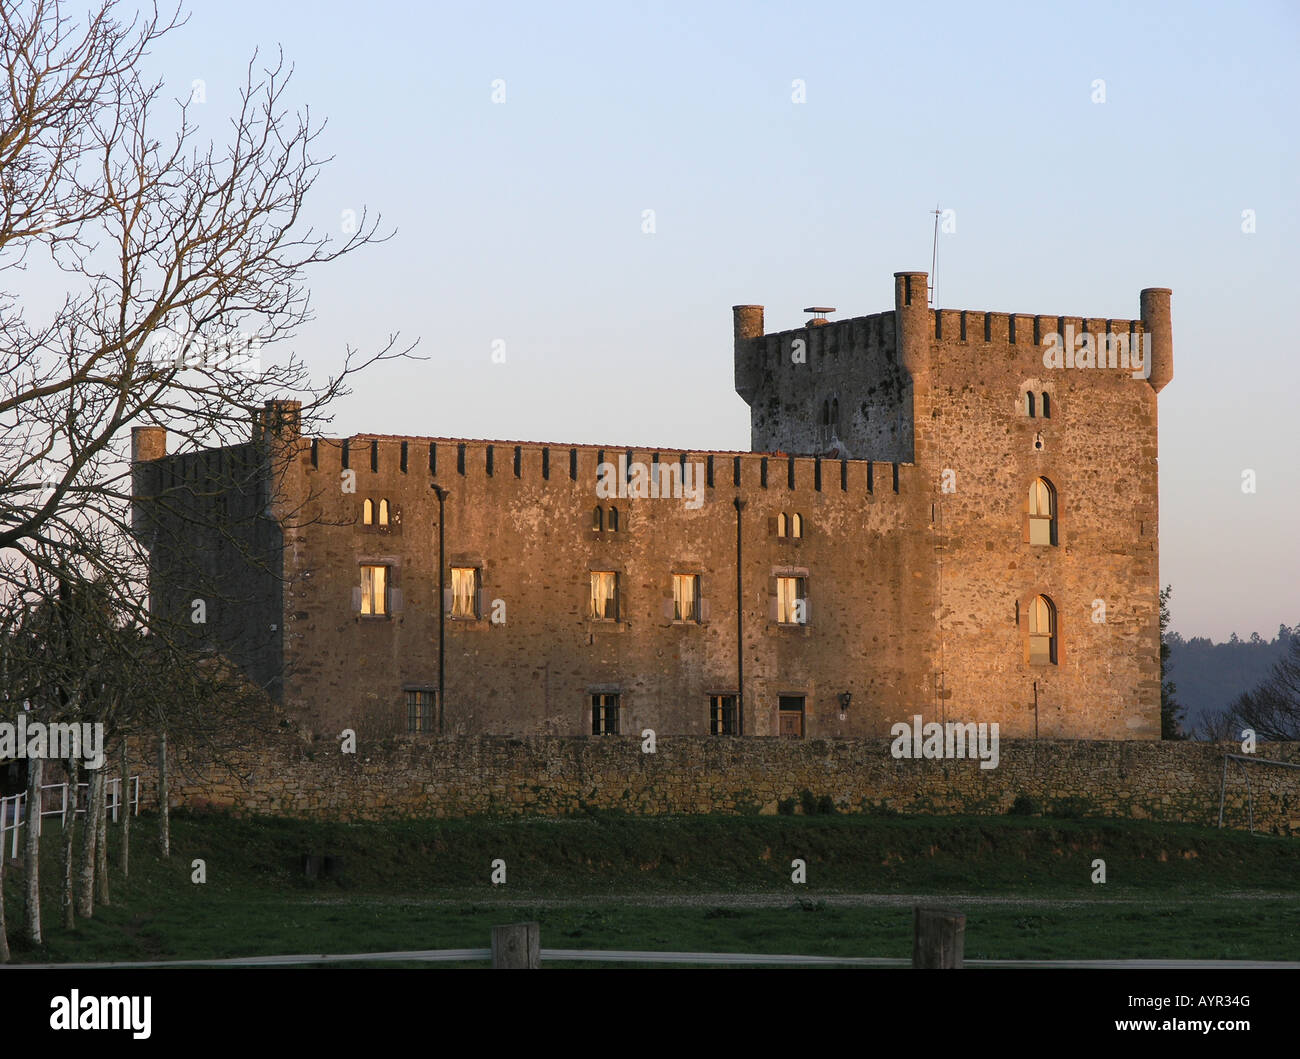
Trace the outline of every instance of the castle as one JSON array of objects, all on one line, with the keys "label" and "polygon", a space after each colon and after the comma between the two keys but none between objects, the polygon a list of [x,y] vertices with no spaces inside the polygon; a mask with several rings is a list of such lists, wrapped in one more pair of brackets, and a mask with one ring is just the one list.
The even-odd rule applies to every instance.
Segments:
[{"label": "castle", "polygon": [[[799,329],[765,334],[762,306],[734,307],[735,388],[751,408],[751,452],[701,452],[379,435],[303,438],[296,402],[269,402],[248,444],[167,456],[165,429],[141,426],[133,432],[134,520],[152,547],[152,606],[179,618],[204,603],[194,633],[303,715],[319,737],[422,733],[523,735],[674,734],[832,738],[885,736],[898,721],[998,722],[1004,737],[1155,739],[1160,735],[1157,394],[1172,377],[1170,290],[1143,289],[1138,320],[1109,320],[930,309],[925,272],[896,273],[892,310],[833,322],[821,311]],[[216,532],[184,517],[191,506],[245,516],[237,532]]]}]

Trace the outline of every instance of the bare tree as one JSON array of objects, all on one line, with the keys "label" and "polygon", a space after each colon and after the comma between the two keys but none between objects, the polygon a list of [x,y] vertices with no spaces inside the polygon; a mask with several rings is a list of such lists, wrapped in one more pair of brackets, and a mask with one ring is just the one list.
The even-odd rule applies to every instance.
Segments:
[{"label": "bare tree", "polygon": [[[0,600],[13,597],[31,566],[113,576],[122,606],[142,607],[147,556],[130,532],[129,436],[133,425],[163,425],[189,450],[244,439],[251,419],[270,396],[301,399],[303,423],[321,422],[330,401],[348,392],[346,378],[373,361],[409,355],[391,337],[384,348],[363,358],[350,348],[339,373],[316,384],[293,352],[262,363],[311,318],[305,271],[382,238],[363,210],[353,228],[336,239],[302,226],[302,207],[324,161],[313,154],[320,130],[305,112],[289,113],[286,91],[290,75],[281,57],[262,68],[250,61],[225,147],[201,142],[190,101],[165,102],[161,83],[148,81],[141,71],[150,46],[182,24],[178,17],[149,13],[124,22],[117,0],[102,0],[81,25],[50,0],[21,4],[0,0],[0,31],[4,45],[0,76]],[[47,318],[32,318],[18,279],[62,282],[68,293]]]},{"label": "bare tree", "polygon": [[1269,677],[1253,690],[1240,696],[1228,710],[1235,727],[1253,729],[1259,738],[1268,741],[1300,741],[1300,634],[1292,637],[1288,654],[1275,663]]},{"label": "bare tree", "polygon": [[[46,627],[47,641],[27,641],[32,708],[45,720],[97,720],[125,734],[163,733],[173,732],[192,744],[220,750],[238,729],[231,719],[266,706],[254,693],[237,695],[233,712],[207,709],[231,680],[219,658],[196,668],[188,641],[152,609],[145,586],[160,546],[156,535],[132,533],[131,430],[138,426],[165,426],[182,453],[246,440],[250,422],[271,397],[297,399],[303,428],[327,421],[330,402],[348,393],[348,377],[376,361],[411,355],[395,338],[365,356],[349,348],[336,375],[316,381],[286,344],[311,317],[306,272],[385,237],[364,212],[336,239],[303,225],[303,206],[325,160],[315,155],[320,126],[289,106],[284,58],[249,62],[224,146],[203,141],[192,100],[167,101],[162,85],[143,73],[150,46],[184,25],[178,14],[124,14],[120,0],[101,0],[78,20],[53,0],[0,1],[0,500],[0,629],[20,625],[30,607],[55,602],[59,585],[96,583],[106,592],[113,619],[79,629]],[[79,901],[83,916],[93,912],[95,861],[104,802],[100,769],[83,822]],[[39,867],[33,826],[27,832],[25,933],[40,942]],[[215,519],[237,549],[247,544],[218,502],[189,506],[184,517]],[[165,673],[187,672],[200,696],[179,705],[163,693]],[[65,924],[73,914],[71,833],[65,835]],[[61,304],[43,315],[29,293],[63,289]],[[255,490],[268,461],[254,458],[244,487]],[[40,761],[31,761],[28,783],[40,786]],[[161,845],[168,849],[164,779]]]}]

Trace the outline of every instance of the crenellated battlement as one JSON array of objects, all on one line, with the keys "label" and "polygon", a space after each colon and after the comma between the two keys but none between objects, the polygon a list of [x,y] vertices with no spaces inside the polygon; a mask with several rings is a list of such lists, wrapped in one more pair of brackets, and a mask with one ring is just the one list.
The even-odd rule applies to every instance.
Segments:
[{"label": "crenellated battlement", "polygon": [[[803,456],[777,452],[761,453],[714,450],[612,447],[361,434],[346,438],[300,438],[297,460],[308,474],[336,475],[345,470],[355,470],[359,484],[369,475],[408,475],[444,483],[459,478],[514,480],[596,489],[603,463],[616,478],[621,468],[631,480],[636,463],[645,466],[656,480],[681,478],[687,465],[705,490],[731,493],[769,490],[796,493],[834,492],[886,496],[914,487],[916,468],[913,464]],[[683,470],[659,472],[653,468],[675,464]]]},{"label": "crenellated battlement", "polygon": [[1042,346],[1046,336],[1052,333],[1063,334],[1068,326],[1076,333],[1141,335],[1145,332],[1141,319],[1110,319],[941,309],[931,311],[934,323],[933,337],[938,340],[974,343]]},{"label": "crenellated battlement", "polygon": [[1169,320],[1169,290],[1151,287],[1141,292],[1141,317],[1122,319],[929,308],[927,274],[920,272],[896,272],[894,310],[829,322],[823,310],[801,327],[765,334],[763,306],[733,305],[735,389],[751,408],[751,448],[914,463],[918,436],[932,413],[923,407],[929,389],[964,368],[949,346],[1010,346],[1022,370],[1041,367],[1045,348],[1060,351],[1061,366],[1073,368],[1075,347],[1085,352],[1078,366],[1140,368],[1156,393],[1172,378],[1172,345]]}]

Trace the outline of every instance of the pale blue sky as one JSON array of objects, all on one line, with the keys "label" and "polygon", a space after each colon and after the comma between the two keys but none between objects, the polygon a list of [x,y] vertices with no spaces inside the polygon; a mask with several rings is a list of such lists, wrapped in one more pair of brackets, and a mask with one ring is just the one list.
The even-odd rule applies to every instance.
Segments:
[{"label": "pale blue sky", "polygon": [[[893,271],[929,267],[933,206],[956,209],[957,233],[941,237],[937,304],[949,308],[1132,318],[1143,286],[1173,287],[1175,379],[1161,395],[1161,581],[1174,584],[1174,627],[1185,635],[1264,634],[1300,620],[1300,496],[1296,311],[1300,10],[1295,4],[933,4],[777,3],[521,4],[284,3],[198,0],[188,26],[155,50],[150,64],[180,96],[204,80],[203,131],[220,137],[251,49],[282,47],[297,69],[291,96],[330,122],[321,147],[335,156],[308,206],[312,224],[337,230],[344,209],[380,211],[397,236],[313,276],[318,317],[294,346],[321,375],[338,365],[344,343],[371,348],[398,330],[431,359],[373,369],[337,411],[335,431],[747,449],[749,412],[732,387],[731,304],[765,303],[769,330],[798,325],[808,304],[836,305],[842,318],[890,308]],[[1258,473],[1258,493],[1241,493],[1244,468]],[[506,341],[506,364],[491,363],[492,340]],[[1256,210],[1257,232],[1242,233],[1242,210]],[[493,80],[505,80],[506,103],[491,102]],[[791,102],[793,80],[806,82],[806,103]],[[645,209],[655,210],[656,233],[641,232]],[[1097,78],[1105,80],[1106,102],[1091,101]]]}]

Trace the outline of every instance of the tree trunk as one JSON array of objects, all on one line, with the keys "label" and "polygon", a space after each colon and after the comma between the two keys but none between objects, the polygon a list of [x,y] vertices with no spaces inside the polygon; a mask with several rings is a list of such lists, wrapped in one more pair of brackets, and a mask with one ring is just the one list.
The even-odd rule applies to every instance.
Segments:
[{"label": "tree trunk", "polygon": [[166,735],[164,731],[159,737],[158,756],[159,839],[159,846],[161,857],[166,858],[170,855],[169,800],[167,777],[167,756]]},{"label": "tree trunk", "polygon": [[123,882],[129,877],[129,850],[131,815],[131,796],[129,780],[128,753],[127,741],[124,736],[120,754],[120,786],[119,811],[122,815],[121,868]]},{"label": "tree trunk", "polygon": [[28,758],[28,780],[26,808],[24,859],[25,892],[24,935],[29,943],[35,946],[42,945],[39,868],[40,826],[40,800],[43,762],[41,758]]},{"label": "tree trunk", "polygon": [[9,959],[9,948],[7,938],[5,919],[4,884],[4,871],[9,846],[5,839],[5,833],[3,825],[6,808],[0,800],[0,964],[7,963]]},{"label": "tree trunk", "polygon": [[99,786],[96,850],[96,882],[95,887],[97,903],[106,906],[111,904],[109,891],[107,849],[107,790],[108,786],[107,765],[97,770],[96,781]]},{"label": "tree trunk", "polygon": [[80,861],[78,867],[77,890],[77,914],[86,919],[93,917],[94,901],[95,857],[98,810],[97,798],[100,790],[97,779],[102,773],[102,768],[89,774],[89,790],[81,837]]},{"label": "tree trunk", "polygon": [[63,922],[65,929],[71,930],[75,928],[74,867],[74,839],[79,778],[79,763],[77,757],[71,757],[68,769],[67,801],[65,805],[65,822],[63,836],[63,873],[62,900]]}]

